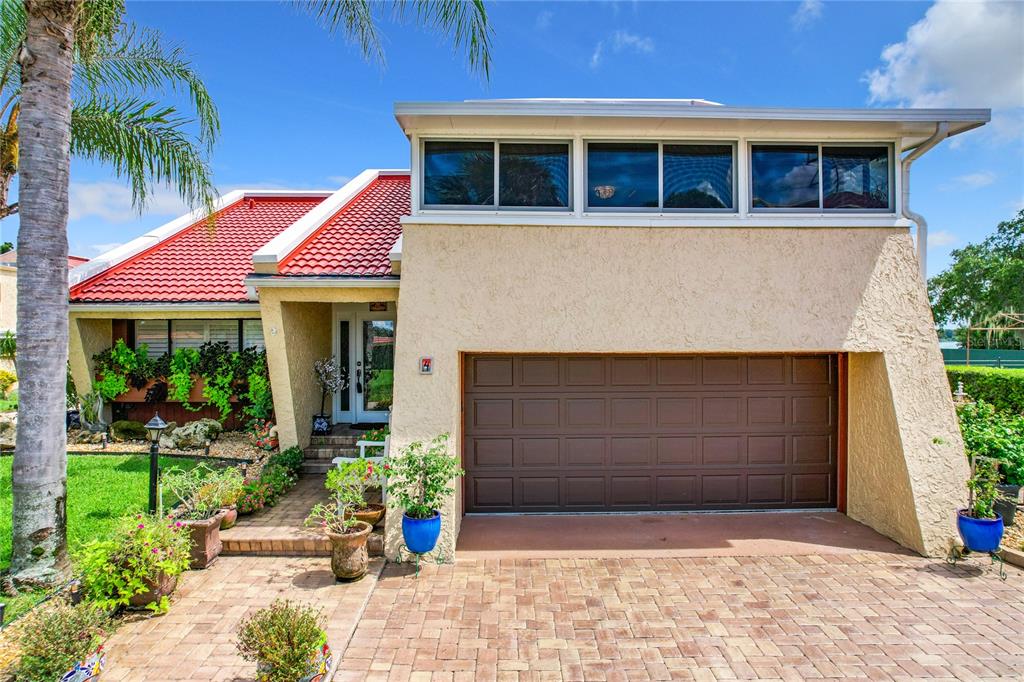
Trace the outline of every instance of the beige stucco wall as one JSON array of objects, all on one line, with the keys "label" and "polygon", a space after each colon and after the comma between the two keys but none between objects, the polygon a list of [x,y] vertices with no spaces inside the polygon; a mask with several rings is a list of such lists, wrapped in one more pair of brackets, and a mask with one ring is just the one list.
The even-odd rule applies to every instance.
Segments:
[{"label": "beige stucco wall", "polygon": [[[404,229],[402,282],[396,346],[395,397],[392,418],[394,447],[449,431],[457,449],[461,432],[460,352],[743,352],[844,351],[874,355],[850,358],[849,514],[921,553],[941,554],[954,531],[952,511],[961,499],[967,469],[925,290],[907,231],[887,228],[640,228],[408,225]],[[460,522],[461,498],[447,506],[439,553],[451,557]],[[394,557],[401,542],[397,514],[387,522],[387,552]],[[434,356],[434,374],[418,374],[418,357]]]},{"label": "beige stucco wall", "polygon": [[323,288],[267,287],[260,290],[259,295],[280,445],[283,449],[295,445],[303,447],[309,445],[313,414],[319,413],[321,394],[313,374],[312,366],[315,359],[332,355],[332,312],[334,303],[355,303],[396,300],[398,291],[393,288]]},{"label": "beige stucco wall", "polygon": [[0,333],[7,331],[16,331],[17,325],[16,305],[17,301],[17,269],[9,266],[0,266]]}]

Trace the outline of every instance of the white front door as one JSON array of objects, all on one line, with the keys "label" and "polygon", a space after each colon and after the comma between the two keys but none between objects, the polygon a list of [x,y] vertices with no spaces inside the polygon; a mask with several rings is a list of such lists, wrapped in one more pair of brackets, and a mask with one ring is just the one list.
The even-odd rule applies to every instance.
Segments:
[{"label": "white front door", "polygon": [[359,304],[357,311],[348,306],[336,308],[334,316],[334,351],[343,373],[348,379],[348,386],[334,398],[334,423],[385,423],[389,421],[393,390],[395,328],[396,330],[394,303],[388,303],[388,311],[368,312],[368,304]]}]

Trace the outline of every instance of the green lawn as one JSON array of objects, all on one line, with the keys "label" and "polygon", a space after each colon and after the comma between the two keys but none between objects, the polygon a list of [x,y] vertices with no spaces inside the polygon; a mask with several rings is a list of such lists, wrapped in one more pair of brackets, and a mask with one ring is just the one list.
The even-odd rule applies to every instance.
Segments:
[{"label": "green lawn", "polygon": [[18,391],[15,390],[10,392],[6,397],[0,397],[0,412],[4,412],[17,410],[18,406]]},{"label": "green lawn", "polygon": [[[70,554],[74,555],[76,549],[91,539],[106,537],[119,517],[127,514],[146,511],[148,497],[148,457],[136,455],[68,455],[68,541]],[[11,484],[12,456],[0,457],[0,571],[9,566],[12,538],[11,532],[12,494]],[[181,458],[160,457],[160,465],[163,470],[172,467],[190,468],[197,465],[197,460]],[[8,621],[12,616],[16,604],[8,604]]]},{"label": "green lawn", "polygon": [[375,371],[368,385],[368,401],[376,404],[374,409],[386,409],[391,407],[393,392],[394,371],[390,369],[384,369]]}]

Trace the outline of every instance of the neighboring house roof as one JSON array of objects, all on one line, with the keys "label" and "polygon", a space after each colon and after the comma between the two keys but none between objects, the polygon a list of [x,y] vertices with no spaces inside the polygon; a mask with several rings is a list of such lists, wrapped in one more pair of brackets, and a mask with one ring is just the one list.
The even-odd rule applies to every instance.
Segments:
[{"label": "neighboring house roof", "polygon": [[[0,265],[17,267],[17,250],[12,250],[0,255]],[[68,255],[68,267],[73,268],[86,262],[90,259],[87,258],[73,255]]]},{"label": "neighboring house roof", "polygon": [[212,227],[200,214],[192,213],[94,260],[101,269],[94,272],[89,264],[72,274],[71,302],[249,302],[244,277],[252,271],[252,256],[255,251],[323,201],[329,192],[235,192],[224,199]]},{"label": "neighboring house roof", "polygon": [[376,177],[331,217],[326,220],[279,263],[277,270],[280,275],[301,275],[363,277],[382,277],[392,275],[390,250],[401,235],[401,218],[410,212],[410,176],[406,174],[380,175]]}]

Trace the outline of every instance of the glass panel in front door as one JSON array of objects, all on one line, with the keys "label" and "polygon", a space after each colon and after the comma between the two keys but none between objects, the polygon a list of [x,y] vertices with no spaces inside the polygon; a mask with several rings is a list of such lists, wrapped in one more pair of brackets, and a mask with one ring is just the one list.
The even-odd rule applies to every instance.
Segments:
[{"label": "glass panel in front door", "polygon": [[347,412],[351,409],[350,402],[350,385],[352,374],[350,364],[350,339],[349,334],[350,324],[348,320],[340,320],[339,339],[339,352],[338,359],[340,372],[343,379],[343,386],[340,390],[340,404],[339,408],[341,412]]},{"label": "glass panel in front door", "polygon": [[364,320],[362,324],[363,344],[362,370],[365,389],[362,392],[362,408],[365,412],[390,410],[392,403],[394,359],[395,320]]}]

